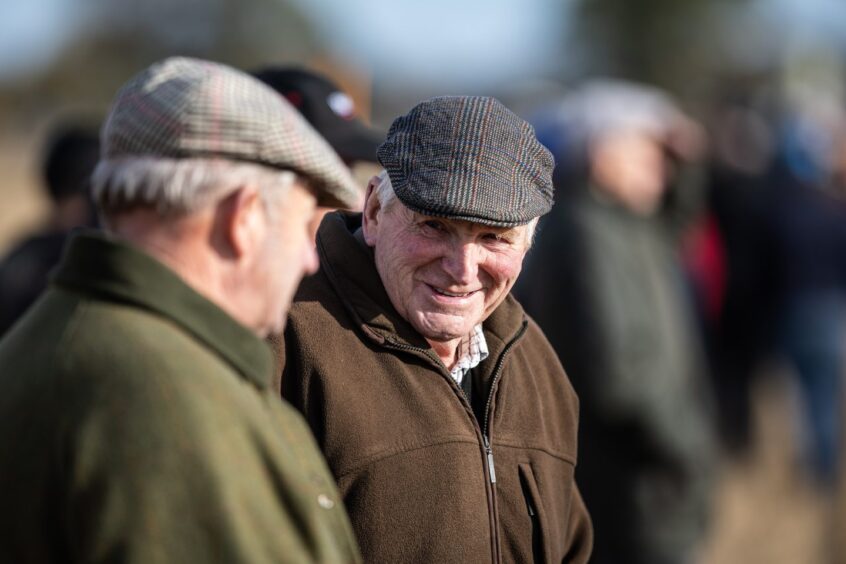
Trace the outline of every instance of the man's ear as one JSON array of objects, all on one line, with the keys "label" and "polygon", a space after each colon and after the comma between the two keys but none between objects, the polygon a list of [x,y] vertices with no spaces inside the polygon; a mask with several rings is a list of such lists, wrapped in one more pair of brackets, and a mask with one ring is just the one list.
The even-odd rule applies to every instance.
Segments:
[{"label": "man's ear", "polygon": [[374,176],[369,182],[366,190],[364,206],[362,216],[362,229],[365,241],[371,247],[375,245],[378,232],[379,216],[381,209],[381,204],[377,195],[375,188],[378,182],[378,177]]},{"label": "man's ear", "polygon": [[263,240],[267,219],[262,200],[257,190],[251,186],[244,186],[239,188],[218,203],[216,213],[216,231],[218,243],[227,248],[233,257],[238,258],[250,253]]}]

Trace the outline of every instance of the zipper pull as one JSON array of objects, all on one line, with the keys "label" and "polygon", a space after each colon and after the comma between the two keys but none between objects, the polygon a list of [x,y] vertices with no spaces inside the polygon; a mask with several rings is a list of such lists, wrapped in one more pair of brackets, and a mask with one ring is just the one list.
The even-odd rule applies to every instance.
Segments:
[{"label": "zipper pull", "polygon": [[536,511],[534,505],[534,504],[531,499],[527,493],[527,502],[528,512],[531,518],[536,516]]},{"label": "zipper pull", "polygon": [[490,480],[492,484],[496,484],[496,477],[492,449],[489,442],[487,437],[483,435],[485,450],[486,448],[488,466],[489,468]]}]

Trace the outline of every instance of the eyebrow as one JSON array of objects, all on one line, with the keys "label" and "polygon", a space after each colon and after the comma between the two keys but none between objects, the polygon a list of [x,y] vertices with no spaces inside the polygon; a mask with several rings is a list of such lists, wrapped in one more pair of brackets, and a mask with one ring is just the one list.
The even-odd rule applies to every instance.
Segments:
[{"label": "eyebrow", "polygon": [[515,227],[505,228],[489,226],[485,226],[486,228],[481,230],[484,232],[488,232],[495,233],[500,236],[509,237],[518,237],[520,234],[519,229]]}]

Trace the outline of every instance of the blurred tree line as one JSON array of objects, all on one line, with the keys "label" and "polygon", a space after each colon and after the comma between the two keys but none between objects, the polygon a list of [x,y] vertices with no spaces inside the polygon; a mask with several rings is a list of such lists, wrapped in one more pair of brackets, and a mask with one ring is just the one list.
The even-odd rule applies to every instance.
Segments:
[{"label": "blurred tree line", "polygon": [[[26,80],[0,86],[0,121],[27,124],[47,108],[61,108],[69,102],[82,101],[102,113],[117,87],[136,71],[166,55],[180,54],[211,58],[246,69],[266,64],[307,63],[330,53],[332,49],[294,2],[283,0],[76,0],[79,9],[91,14],[87,27],[68,45],[49,68]],[[551,53],[553,80],[568,81],[587,75],[606,75],[639,80],[665,87],[693,108],[713,96],[716,84],[726,76],[737,77],[748,71],[735,68],[739,63],[734,50],[755,35],[752,31],[738,30],[735,13],[759,0],[574,0],[573,19],[567,25],[571,32],[561,39],[557,53]],[[778,38],[766,37],[771,46]]]},{"label": "blurred tree line", "polygon": [[83,101],[89,111],[104,112],[116,89],[131,75],[158,59],[175,54],[208,58],[241,67],[252,67],[263,64],[302,61],[322,50],[322,43],[316,38],[308,21],[294,5],[279,0],[92,0],[76,0],[77,8],[90,14],[85,27],[66,47],[48,68],[24,80],[3,85],[0,89],[0,122],[26,124],[47,108],[58,108]]},{"label": "blurred tree line", "polygon": [[[765,30],[765,23],[751,20],[745,10],[756,0],[580,0],[570,46],[591,50],[578,72],[591,75],[602,74],[655,84],[667,89],[689,104],[697,106],[714,97],[722,81],[729,77],[733,80],[754,80],[755,73],[768,73],[774,60],[756,60],[750,65],[750,54],[741,51],[772,50],[774,43]],[[771,58],[777,56],[773,51],[766,55]]]}]

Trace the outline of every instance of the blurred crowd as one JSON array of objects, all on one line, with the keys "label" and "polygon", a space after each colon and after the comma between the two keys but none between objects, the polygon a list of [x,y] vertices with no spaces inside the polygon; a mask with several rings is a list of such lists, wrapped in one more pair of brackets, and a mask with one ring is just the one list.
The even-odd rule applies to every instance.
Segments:
[{"label": "blurred crowd", "polygon": [[818,99],[801,106],[772,101],[758,92],[728,92],[701,126],[685,115],[667,94],[647,86],[613,81],[587,82],[534,115],[538,134],[557,156],[557,207],[545,220],[517,291],[521,300],[546,331],[581,396],[580,466],[576,472],[597,530],[596,562],[690,562],[708,524],[720,459],[748,457],[753,440],[751,392],[755,379],[771,376],[773,363],[787,368],[794,377],[801,418],[795,422],[801,455],[797,471],[830,497],[838,486],[841,431],[846,255],[846,205],[843,182],[844,116]]},{"label": "blurred crowd", "polygon": [[[844,486],[842,413],[844,347],[846,343],[846,110],[824,92],[805,92],[802,97],[776,96],[766,87],[726,87],[712,106],[695,118],[668,93],[650,85],[610,79],[593,79],[569,86],[563,94],[532,109],[526,116],[556,160],[554,208],[542,219],[514,293],[552,343],[580,399],[579,463],[576,478],[594,523],[594,563],[664,564],[695,562],[713,518],[713,500],[722,460],[747,458],[755,439],[750,393],[757,379],[769,377],[774,363],[786,368],[794,379],[800,418],[794,422],[801,455],[797,469],[826,496],[835,496]],[[97,129],[62,122],[44,143],[43,184],[54,209],[43,228],[22,238],[0,263],[0,337],[44,289],[70,231],[98,225],[88,194],[88,179],[98,159]],[[384,135],[355,118],[353,101],[328,79],[305,69],[274,69],[254,73],[296,106],[348,164],[373,161]]]}]

